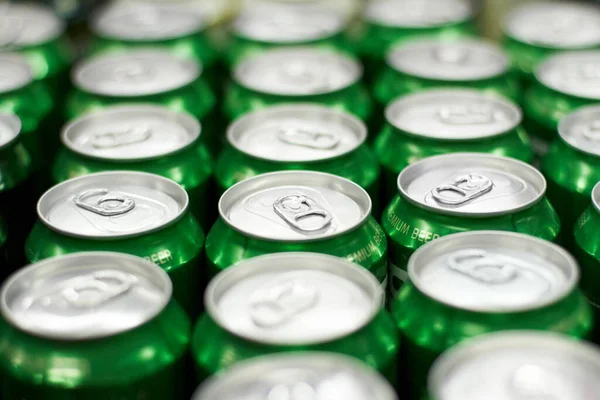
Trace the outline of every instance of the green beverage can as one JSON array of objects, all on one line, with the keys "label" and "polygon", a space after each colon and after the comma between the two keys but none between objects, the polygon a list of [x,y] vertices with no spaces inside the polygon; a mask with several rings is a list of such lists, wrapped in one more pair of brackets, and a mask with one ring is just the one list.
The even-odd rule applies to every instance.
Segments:
[{"label": "green beverage can", "polygon": [[128,170],[152,173],[168,178],[179,184],[187,191],[190,201],[189,209],[200,222],[203,228],[208,229],[210,198],[209,182],[212,171],[211,159],[205,145],[201,140],[201,126],[194,117],[184,112],[173,111],[163,106],[147,105],[123,105],[111,106],[78,118],[64,128],[62,134],[63,147],[56,158],[53,168],[53,181],[57,183],[76,177],[97,172],[120,170]]},{"label": "green beverage can", "polygon": [[186,354],[190,339],[190,322],[180,306],[171,298],[172,285],[166,273],[148,261],[128,255],[106,252],[86,252],[50,259],[21,269],[6,281],[1,289],[0,348],[0,366],[3,376],[1,391],[2,400],[41,399],[50,400],[85,399],[94,400],[119,399],[183,399]]},{"label": "green beverage can", "polygon": [[537,66],[549,56],[556,53],[572,50],[600,49],[600,9],[597,5],[584,3],[576,1],[538,1],[520,5],[506,15],[502,24],[503,44],[511,59],[513,67],[526,84],[532,83],[534,79],[534,72]]},{"label": "green beverage can", "polygon": [[118,171],[91,174],[69,180],[52,187],[38,201],[38,219],[26,242],[25,253],[31,263],[59,255],[87,251],[114,251],[143,257],[155,263],[167,272],[173,282],[174,297],[192,317],[198,314],[200,308],[202,283],[201,275],[203,232],[197,221],[188,211],[188,196],[184,189],[173,181],[157,175],[142,172]]},{"label": "green beverage can", "polygon": [[398,193],[384,212],[382,218],[382,225],[388,237],[389,247],[390,290],[393,297],[408,276],[406,267],[409,257],[422,245],[443,236],[464,231],[491,230],[509,231],[527,234],[551,241],[557,241],[560,230],[559,217],[545,196],[546,182],[542,174],[530,165],[511,158],[475,153],[458,153],[427,158],[404,169],[398,177]]},{"label": "green beverage can", "polygon": [[224,113],[229,120],[233,120],[248,112],[263,108],[275,104],[304,102],[316,103],[354,114],[363,121],[369,121],[372,109],[371,99],[366,87],[361,84],[362,68],[357,60],[341,52],[328,49],[307,47],[288,47],[271,49],[252,56],[237,64],[233,71],[233,79],[227,90],[224,102]]},{"label": "green beverage can", "polygon": [[382,376],[363,364],[350,357],[334,353],[310,351],[301,354],[291,353],[263,356],[239,363],[222,374],[211,379],[198,388],[191,400],[210,400],[225,399],[246,400],[272,398],[290,399],[290,396],[303,396],[307,399],[331,399],[374,400],[397,400],[394,390]]},{"label": "green beverage can", "polygon": [[340,258],[316,253],[280,253],[256,257],[242,262],[220,273],[209,283],[205,295],[205,312],[196,323],[193,331],[191,348],[199,379],[204,379],[242,360],[266,354],[286,352],[323,351],[346,354],[361,360],[394,382],[399,344],[397,331],[389,314],[383,307],[384,292],[376,278],[363,268]]},{"label": "green beverage can", "polygon": [[374,150],[383,168],[385,185],[386,201],[397,195],[397,182],[398,174],[409,165],[428,157],[432,156],[465,151],[487,153],[515,158],[528,163],[533,157],[528,136],[521,125],[522,115],[520,108],[509,100],[484,94],[472,89],[433,89],[399,98],[388,106],[385,113],[387,122],[375,141]]},{"label": "green beverage can", "polygon": [[411,256],[408,266],[409,279],[392,303],[392,315],[400,332],[402,343],[399,367],[401,373],[399,380],[406,385],[413,396],[422,396],[425,392],[427,373],[433,362],[441,353],[464,339],[491,332],[515,329],[526,329],[558,332],[577,338],[585,338],[591,332],[593,321],[592,310],[582,292],[577,288],[579,269],[575,259],[557,245],[528,235],[496,231],[477,231],[448,235],[420,248]]},{"label": "green beverage can", "polygon": [[271,106],[261,110],[249,113],[237,120],[228,128],[227,139],[230,146],[219,156],[215,170],[216,179],[221,189],[225,190],[237,183],[251,177],[264,173],[282,170],[313,170],[325,172],[344,177],[358,184],[366,190],[376,205],[379,192],[379,183],[380,169],[377,160],[366,144],[367,130],[365,124],[349,113],[318,105],[297,103],[285,105]]},{"label": "green beverage can", "polygon": [[511,331],[486,335],[466,342],[447,352],[436,362],[428,379],[429,395],[430,400],[469,400],[492,399],[496,400],[521,399],[545,399],[557,398],[577,400],[600,400],[600,350],[596,346],[571,340],[563,335],[545,332],[525,331]]},{"label": "green beverage can", "polygon": [[366,191],[356,184],[344,178],[326,173],[307,171],[284,171],[264,174],[243,181],[233,186],[224,193],[219,202],[220,217],[207,235],[206,250],[209,272],[212,276],[238,262],[255,256],[279,252],[306,251],[333,255],[358,264],[370,271],[385,288],[387,280],[387,245],[385,233],[371,214],[372,203]]}]

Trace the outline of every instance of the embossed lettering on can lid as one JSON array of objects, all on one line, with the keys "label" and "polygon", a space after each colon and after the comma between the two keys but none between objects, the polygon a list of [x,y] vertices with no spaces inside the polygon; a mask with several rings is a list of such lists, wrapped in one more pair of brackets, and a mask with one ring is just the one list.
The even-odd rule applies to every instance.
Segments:
[{"label": "embossed lettering on can lid", "polygon": [[527,235],[510,232],[490,231],[476,231],[449,235],[435,240],[417,250],[408,262],[408,271],[411,282],[422,292],[439,302],[454,307],[471,311],[489,313],[522,312],[544,307],[554,303],[569,295],[576,287],[579,277],[578,265],[572,256],[555,244]]},{"label": "embossed lettering on can lid", "polygon": [[65,30],[65,24],[49,7],[39,4],[29,3],[23,2],[23,4],[14,3],[0,5],[0,48],[5,47],[12,47],[31,46],[49,42],[62,35]]},{"label": "embossed lettering on can lid", "polygon": [[334,158],[350,153],[366,141],[367,131],[366,126],[357,118],[348,113],[335,110],[325,106],[299,103],[289,105],[273,106],[247,114],[228,127],[227,136],[229,143],[241,152],[256,158],[272,161],[283,162],[308,162]]},{"label": "embossed lettering on can lid", "polygon": [[487,138],[507,133],[519,126],[522,120],[522,112],[517,105],[503,98],[485,95],[479,91],[470,89],[437,89],[425,91],[404,96],[393,102],[386,108],[385,115],[388,122],[395,128],[412,135],[434,139],[453,140],[467,140]]},{"label": "embossed lettering on can lid", "polygon": [[368,21],[376,24],[399,28],[409,28],[434,27],[448,25],[462,22],[473,18],[475,10],[471,1],[467,0],[377,0],[369,2],[365,11],[364,18]]},{"label": "embossed lettering on can lid", "polygon": [[236,66],[233,73],[234,79],[237,83],[251,90],[267,94],[286,96],[307,96],[331,93],[344,89],[358,82],[362,75],[362,67],[358,61],[344,54],[331,50],[307,47],[287,47],[269,50],[247,58]]},{"label": "embossed lettering on can lid", "polygon": [[219,214],[229,226],[245,235],[262,239],[283,242],[301,242],[319,240],[338,236],[355,229],[364,223],[371,213],[371,201],[366,191],[356,184],[344,178],[331,174],[309,171],[283,171],[264,174],[245,180],[233,186],[222,195],[219,202]]},{"label": "embossed lettering on can lid", "polygon": [[127,51],[127,53],[104,53],[83,61],[76,65],[72,73],[73,84],[81,90],[98,95],[118,97],[133,97],[159,94],[178,89],[195,81],[201,75],[201,66],[193,60],[179,58],[167,50],[149,49]]},{"label": "embossed lettering on can lid", "polygon": [[0,149],[1,149],[10,144],[19,137],[21,130],[22,124],[20,119],[18,116],[11,114],[4,114],[0,113]]},{"label": "embossed lettering on can lid", "polygon": [[429,376],[429,386],[431,395],[437,400],[518,400],[527,399],[600,400],[600,351],[596,346],[573,340],[567,336],[551,332],[533,331],[506,331],[486,335],[471,339],[453,348],[439,358],[434,365]]},{"label": "embossed lettering on can lid", "polygon": [[63,182],[49,189],[39,200],[37,210],[40,220],[50,229],[64,235],[88,239],[118,239],[146,234],[163,228],[178,220],[186,211],[188,204],[188,196],[184,189],[175,182],[157,175],[139,172],[119,171],[90,174]]},{"label": "embossed lettering on can lid", "polygon": [[206,311],[220,326],[232,333],[248,340],[273,345],[304,345],[328,342],[348,335],[362,328],[372,320],[382,307],[384,297],[378,280],[365,269],[344,259],[328,255],[313,253],[277,253],[252,258],[241,262],[217,275],[208,285],[205,296]]},{"label": "embossed lettering on can lid", "polygon": [[380,374],[354,358],[342,354],[319,352],[295,352],[274,354],[257,357],[237,363],[225,372],[210,379],[201,385],[193,396],[191,400],[276,400],[280,399],[349,400],[397,400],[394,390]]},{"label": "embossed lettering on can lid", "polygon": [[580,108],[563,118],[559,123],[558,132],[562,140],[579,151],[600,157],[600,106],[597,105]]},{"label": "embossed lettering on can lid", "polygon": [[490,79],[508,72],[509,63],[508,59],[499,47],[482,40],[466,39],[455,41],[426,39],[414,41],[394,46],[388,53],[386,57],[387,64],[397,71],[410,75],[428,79],[448,81],[469,81]]},{"label": "embossed lettering on can lid", "polygon": [[600,50],[595,51],[589,51],[565,52],[553,55],[549,57],[536,68],[535,73],[535,78],[545,86],[556,91],[569,95],[592,100],[600,100]]},{"label": "embossed lettering on can lid", "polygon": [[87,340],[116,335],[128,331],[146,323],[163,310],[171,298],[172,285],[167,273],[152,263],[141,258],[125,254],[108,252],[84,252],[45,260],[21,269],[6,280],[1,289],[1,313],[8,322],[19,329],[33,335],[58,340]]},{"label": "embossed lettering on can lid", "polygon": [[127,161],[139,161],[168,155],[186,148],[197,140],[200,134],[200,124],[194,117],[187,113],[174,111],[162,106],[152,105],[125,105],[108,107],[81,117],[67,125],[62,131],[62,141],[67,148],[76,153],[88,157],[106,160]]},{"label": "embossed lettering on can lid", "polygon": [[546,190],[546,180],[540,172],[528,164],[511,158],[479,153],[456,153],[452,154],[429,157],[407,167],[399,174],[398,181],[399,192],[405,199],[419,207],[427,209],[435,213],[477,218],[504,215],[527,209],[542,199]]},{"label": "embossed lettering on can lid", "polygon": [[24,57],[15,53],[5,53],[0,55],[0,93],[4,93],[19,89],[29,84],[33,81],[33,77],[31,69]]},{"label": "embossed lettering on can lid", "polygon": [[502,27],[504,34],[517,40],[526,43],[542,47],[565,49],[577,49],[593,47],[600,45],[600,6],[573,1],[549,2],[545,1],[521,5],[507,15],[504,20]]}]

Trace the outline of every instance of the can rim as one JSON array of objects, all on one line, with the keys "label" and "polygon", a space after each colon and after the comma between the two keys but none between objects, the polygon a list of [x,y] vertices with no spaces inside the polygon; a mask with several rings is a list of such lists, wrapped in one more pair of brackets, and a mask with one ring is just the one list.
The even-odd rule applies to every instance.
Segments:
[{"label": "can rim", "polygon": [[599,182],[595,184],[592,190],[591,196],[592,204],[597,212],[600,213],[600,180]]},{"label": "can rim", "polygon": [[11,139],[4,143],[0,145],[0,151],[1,151],[11,146],[21,138],[22,134],[22,122],[19,116],[15,114],[5,113],[0,113],[0,121],[8,125],[8,127],[14,131],[15,135]]},{"label": "can rim", "polygon": [[571,140],[567,132],[570,125],[576,122],[578,118],[586,116],[588,114],[596,114],[600,115],[600,105],[596,104],[597,105],[591,105],[580,107],[560,119],[558,126],[558,133],[561,140],[567,145],[577,151],[596,157],[600,157],[600,153],[591,151],[585,147],[579,147]]}]

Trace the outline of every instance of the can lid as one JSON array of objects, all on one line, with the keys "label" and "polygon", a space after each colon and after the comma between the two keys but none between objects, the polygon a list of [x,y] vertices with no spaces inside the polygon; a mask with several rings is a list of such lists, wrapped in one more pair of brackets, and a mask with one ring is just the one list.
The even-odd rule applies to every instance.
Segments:
[{"label": "can lid", "polygon": [[120,253],[102,252],[84,252],[49,259],[26,267],[13,274],[3,285],[1,291],[1,312],[4,318],[15,327],[32,335],[57,340],[88,340],[117,335],[143,325],[162,311],[170,300],[172,292],[172,285],[169,277],[161,268],[142,258]]},{"label": "can lid", "polygon": [[571,293],[576,287],[579,277],[578,263],[567,252],[555,244],[527,235],[510,232],[492,231],[477,231],[449,235],[435,240],[418,249],[408,261],[408,271],[410,280],[420,291],[437,301],[452,307],[475,312],[496,313],[523,312],[541,308],[557,302]]},{"label": "can lid", "polygon": [[50,229],[64,235],[86,239],[118,239],[146,234],[163,228],[179,219],[188,207],[188,195],[182,187],[170,180],[157,175],[140,172],[122,171],[90,174],[63,182],[49,189],[39,200],[37,210],[40,220]]},{"label": "can lid", "polygon": [[229,143],[239,151],[256,158],[279,162],[309,162],[335,158],[350,153],[365,142],[367,134],[367,128],[360,120],[350,114],[319,105],[297,103],[288,105],[272,106],[265,109],[246,114],[228,127],[227,136]]},{"label": "can lid", "polygon": [[11,114],[4,114],[0,113],[0,150],[15,141],[20,134],[22,125],[20,118],[18,116]]},{"label": "can lid", "polygon": [[434,27],[447,25],[462,22],[473,18],[475,10],[470,0],[375,0],[369,2],[364,13],[364,18],[368,21],[372,23],[398,28],[411,28]]},{"label": "can lid", "polygon": [[307,47],[287,47],[268,50],[245,59],[235,67],[233,74],[236,82],[248,89],[267,94],[285,96],[307,96],[325,94],[342,90],[358,82],[362,75],[362,67],[356,60],[339,52],[331,50]]},{"label": "can lid", "polygon": [[164,4],[142,3],[134,2],[120,3],[110,4],[94,17],[91,23],[91,27],[96,35],[111,39],[143,42],[148,41],[173,39],[193,34],[205,28],[205,23],[200,14],[191,12],[181,7],[175,7]]},{"label": "can lid", "polygon": [[524,4],[516,8],[505,17],[502,26],[504,34],[519,41],[540,47],[566,49],[578,49],[600,46],[600,9],[597,5],[587,4],[575,1],[550,2],[544,1]]},{"label": "can lid", "polygon": [[299,399],[392,400],[397,400],[394,390],[379,373],[356,359],[345,355],[326,352],[288,352],[257,357],[237,363],[224,373],[216,375],[201,385],[193,396],[191,400],[218,400],[222,399],[235,400]]},{"label": "can lid", "polygon": [[504,74],[508,71],[509,63],[508,59],[499,47],[482,40],[470,39],[464,39],[456,41],[442,40],[438,39],[434,40],[427,39],[414,41],[394,46],[388,53],[386,57],[387,64],[397,71],[410,75],[427,79],[449,81],[472,81],[489,79]]},{"label": "can lid", "polygon": [[600,400],[600,351],[597,346],[574,340],[567,336],[551,332],[533,331],[505,331],[477,337],[460,344],[441,356],[434,365],[429,376],[429,386],[431,395],[438,400],[510,400],[533,399],[590,400]]},{"label": "can lid", "polygon": [[5,47],[11,47],[32,46],[49,42],[62,35],[66,27],[63,21],[49,7],[39,4],[23,2],[22,4],[16,3],[0,5],[0,48]]},{"label": "can lid", "polygon": [[318,253],[279,253],[251,258],[221,272],[209,283],[205,296],[206,311],[217,324],[230,332],[247,340],[273,345],[307,345],[329,342],[353,333],[366,325],[376,316],[383,304],[383,293],[379,283],[369,271],[344,259]]},{"label": "can lid", "polygon": [[194,117],[187,113],[174,111],[162,106],[154,105],[125,105],[108,107],[98,111],[85,115],[66,125],[62,132],[62,141],[67,148],[76,153],[87,157],[115,161],[137,161],[150,159],[167,155],[177,152],[189,146],[197,140],[200,134],[200,124]]},{"label": "can lid", "polygon": [[412,135],[434,139],[449,140],[469,140],[487,138],[507,133],[519,126],[522,120],[522,112],[517,105],[503,98],[487,95],[479,91],[470,89],[436,89],[403,96],[386,107],[385,113],[386,119],[394,128]]},{"label": "can lid", "polygon": [[597,105],[580,108],[564,117],[560,122],[558,128],[558,132],[562,140],[579,151],[587,153],[596,156],[600,156],[600,106]]},{"label": "can lid", "polygon": [[32,82],[33,82],[33,77],[31,69],[25,58],[19,54],[13,53],[0,54],[0,93],[4,93],[16,90],[26,86]]},{"label": "can lid", "polygon": [[588,51],[566,52],[556,54],[549,57],[536,68],[535,73],[536,79],[544,85],[556,91],[569,95],[592,100],[600,100],[600,50],[596,51]]},{"label": "can lid", "polygon": [[73,84],[81,90],[97,95],[120,97],[133,97],[159,94],[178,89],[195,81],[201,75],[201,66],[195,61],[188,59],[180,59],[167,50],[146,49],[140,50],[131,50],[125,53],[104,53],[83,61],[76,65],[72,74]]},{"label": "can lid", "polygon": [[435,213],[475,218],[505,215],[529,208],[543,198],[546,190],[546,180],[540,172],[528,164],[511,158],[479,153],[456,153],[445,155],[429,157],[407,167],[399,174],[398,181],[399,192],[405,199],[419,207],[427,209]]},{"label": "can lid", "polygon": [[357,228],[368,218],[371,212],[371,200],[366,191],[356,184],[338,176],[325,173],[309,171],[283,171],[259,175],[236,184],[222,195],[219,202],[219,214],[229,226],[247,236],[267,240],[282,242],[302,242],[320,240],[341,235]]}]

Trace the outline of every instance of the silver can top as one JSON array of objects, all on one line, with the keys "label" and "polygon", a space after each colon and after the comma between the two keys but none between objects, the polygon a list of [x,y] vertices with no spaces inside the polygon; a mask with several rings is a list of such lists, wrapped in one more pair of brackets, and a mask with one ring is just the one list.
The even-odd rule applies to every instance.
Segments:
[{"label": "silver can top", "polygon": [[274,345],[307,345],[328,342],[348,335],[367,325],[382,308],[384,296],[378,280],[365,269],[344,259],[316,253],[278,253],[251,258],[221,272],[208,285],[205,296],[206,311],[221,327],[236,335],[251,341]]},{"label": "silver can top", "polygon": [[274,106],[245,115],[228,127],[227,136],[229,143],[239,151],[256,158],[279,162],[309,162],[335,158],[350,153],[365,142],[367,134],[367,128],[360,120],[350,114],[319,105],[305,104],[290,104],[288,105]]},{"label": "silver can top", "polygon": [[412,28],[435,27],[459,23],[473,18],[474,12],[473,3],[469,0],[373,0],[368,3],[364,15],[364,19],[375,24],[399,28]]},{"label": "silver can top", "polygon": [[371,201],[366,191],[353,182],[335,175],[310,171],[284,171],[259,175],[241,182],[228,189],[221,197],[219,203],[219,212],[224,221],[231,227],[245,235],[261,239],[284,242],[300,242],[320,240],[341,235],[357,228],[368,218],[371,212]]},{"label": "silver can top", "polygon": [[118,253],[104,252],[85,252],[45,260],[21,269],[6,280],[0,292],[1,300],[0,309],[4,318],[15,327],[32,335],[57,340],[88,340],[117,335],[143,325],[162,311],[170,300],[172,292],[172,285],[169,277],[161,268],[150,262],[138,257]]},{"label": "silver can top", "polygon": [[140,161],[165,156],[180,151],[194,143],[200,136],[200,124],[194,117],[187,113],[174,111],[162,106],[154,105],[125,105],[108,107],[86,115],[75,120],[64,127],[62,133],[62,141],[65,146],[72,151],[83,156],[105,160],[118,161]]},{"label": "silver can top", "polygon": [[508,14],[504,20],[502,29],[505,35],[522,42],[541,47],[564,49],[579,49],[600,46],[600,6],[573,1],[544,1],[525,4],[518,7]]},{"label": "silver can top", "polygon": [[384,112],[388,123],[397,129],[412,135],[434,139],[449,140],[470,140],[488,138],[508,133],[520,125],[522,118],[522,112],[517,105],[503,98],[486,95],[479,91],[471,89],[436,89],[403,96],[389,105]]},{"label": "silver can top", "polygon": [[0,113],[0,149],[1,149],[7,146],[17,139],[21,131],[22,124],[20,119],[18,116],[11,114],[4,114]]},{"label": "silver can top", "polygon": [[26,59],[22,56],[15,53],[5,53],[0,55],[0,93],[5,93],[22,88],[33,82],[33,77],[31,69]]},{"label": "silver can top", "polygon": [[479,153],[456,153],[445,155],[429,157],[407,167],[398,176],[398,186],[400,195],[417,206],[431,211],[437,214],[443,214],[477,218],[504,215],[527,209],[542,199],[546,190],[546,180],[540,172],[531,166],[515,159]]},{"label": "silver can top", "polygon": [[477,337],[455,347],[440,357],[433,366],[429,376],[429,389],[433,398],[440,400],[523,400],[527,399],[600,400],[600,351],[597,347],[556,333],[536,331],[506,331]]},{"label": "silver can top", "polygon": [[600,213],[600,182],[593,187],[591,198],[592,196],[592,203],[598,212]]},{"label": "silver can top", "polygon": [[188,207],[188,195],[182,187],[170,180],[157,175],[139,172],[118,171],[91,174],[66,181],[49,189],[39,200],[37,210],[40,220],[50,229],[64,235],[88,239],[118,239],[146,234],[163,228],[179,219]]},{"label": "silver can top", "polygon": [[493,231],[476,231],[449,235],[435,240],[418,249],[408,261],[408,271],[410,280],[419,290],[437,301],[455,308],[477,312],[496,313],[523,312],[541,308],[557,302],[570,294],[576,287],[579,277],[579,271],[577,263],[565,250],[547,241],[527,235],[509,232]]},{"label": "silver can top", "polygon": [[568,144],[578,150],[596,156],[600,156],[600,106],[589,106],[581,108],[563,118],[559,123],[558,132],[561,138]]},{"label": "silver can top", "polygon": [[65,30],[65,24],[49,7],[39,4],[23,2],[22,4],[16,3],[0,5],[0,50],[4,47],[14,47],[33,46],[49,42],[62,35]]},{"label": "silver can top", "polygon": [[381,375],[358,360],[342,354],[318,352],[295,352],[274,354],[254,358],[236,364],[225,372],[212,378],[201,385],[193,396],[191,400],[268,400],[291,399],[340,400],[397,400],[394,390]]},{"label": "silver can top", "polygon": [[499,47],[482,40],[472,39],[464,39],[455,41],[426,39],[413,41],[393,47],[388,53],[386,57],[387,64],[397,71],[413,76],[432,80],[451,81],[470,81],[490,79],[506,73],[509,67],[509,60]]},{"label": "silver can top", "polygon": [[78,63],[72,71],[72,82],[79,89],[93,94],[116,97],[132,97],[154,95],[163,93],[178,89],[187,85],[198,79],[201,73],[201,67],[197,62],[187,59],[180,59],[167,50],[149,49],[131,50],[125,53],[104,53]]},{"label": "silver can top", "polygon": [[247,58],[236,66],[233,73],[234,80],[239,84],[251,90],[267,94],[285,96],[306,96],[326,94],[342,90],[358,82],[362,75],[362,68],[359,62],[341,53],[331,50],[307,47],[288,47],[269,50]]},{"label": "silver can top", "polygon": [[600,50],[595,51],[588,51],[566,52],[553,55],[549,57],[536,68],[535,73],[535,78],[545,86],[556,91],[573,96],[596,101],[600,100]]}]

